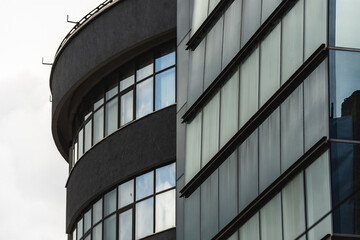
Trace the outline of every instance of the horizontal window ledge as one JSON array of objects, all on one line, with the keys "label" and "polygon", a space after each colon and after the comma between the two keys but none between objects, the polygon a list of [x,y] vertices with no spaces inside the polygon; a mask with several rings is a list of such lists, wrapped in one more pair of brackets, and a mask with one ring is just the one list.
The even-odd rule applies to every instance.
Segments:
[{"label": "horizontal window ledge", "polygon": [[250,119],[215,155],[185,186],[180,192],[182,197],[188,197],[212,174],[237,148],[243,142],[270,116],[272,112],[276,110],[280,105],[320,64],[328,55],[328,50],[325,44],[322,44],[308,59],[278,90]]},{"label": "horizontal window ledge", "polygon": [[327,137],[323,137],[310,149],[301,157],[287,170],[280,176],[266,189],[253,201],[242,211],[227,225],[216,235],[211,240],[223,240],[227,239],[235,232],[244,224],[267,203],[278,193],[282,190],[285,185],[290,182],[293,178],[307,167],[322,155],[325,151],[329,149],[330,144]]},{"label": "horizontal window ledge", "polygon": [[236,70],[239,66],[241,62],[245,60],[250,54],[252,51],[268,33],[285,14],[291,9],[298,0],[286,0],[281,3],[268,18],[260,27],[249,40],[240,50],[237,54],[208,87],[188,110],[182,117],[183,122],[188,122],[192,120],[196,115],[206,104],[211,98],[220,88],[231,76]]}]

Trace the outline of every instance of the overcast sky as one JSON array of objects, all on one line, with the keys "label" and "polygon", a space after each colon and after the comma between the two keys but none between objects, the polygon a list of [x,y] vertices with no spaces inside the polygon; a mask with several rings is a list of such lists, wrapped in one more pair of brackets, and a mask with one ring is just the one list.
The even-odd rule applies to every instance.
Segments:
[{"label": "overcast sky", "polygon": [[62,40],[74,24],[66,23],[66,15],[70,14],[70,20],[78,21],[89,12],[103,1],[95,0],[56,0],[21,0],[19,1],[2,1],[0,8],[0,114],[0,187],[1,191],[0,200],[0,239],[13,240],[51,240],[66,239],[65,230],[65,185],[68,174],[68,166],[55,147],[51,133],[51,110],[49,82],[50,66],[45,66],[40,63],[43,56],[46,62],[52,62],[57,48]]}]

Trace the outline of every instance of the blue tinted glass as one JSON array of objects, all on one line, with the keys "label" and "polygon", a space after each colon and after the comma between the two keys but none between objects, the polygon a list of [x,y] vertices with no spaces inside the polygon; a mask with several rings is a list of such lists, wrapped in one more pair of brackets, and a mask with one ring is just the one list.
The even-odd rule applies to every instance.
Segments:
[{"label": "blue tinted glass", "polygon": [[154,185],[153,182],[154,178],[153,176],[153,172],[149,172],[136,178],[136,200],[138,200],[148,196],[154,193],[154,188],[153,190]]},{"label": "blue tinted glass", "polygon": [[115,214],[110,217],[106,219],[105,218],[104,225],[104,240],[115,240],[116,238],[116,214]]},{"label": "blue tinted glass", "polygon": [[154,227],[153,216],[154,212],[153,209],[154,201],[153,197],[148,199],[147,199],[136,204],[136,215],[135,220],[136,218],[135,225],[135,233],[136,239],[138,239],[144,237],[153,233],[153,225]]},{"label": "blue tinted glass", "polygon": [[142,117],[143,116],[153,111],[153,79],[152,77],[142,82],[136,86],[136,118]]},{"label": "blue tinted glass", "polygon": [[104,217],[108,215],[116,210],[116,189],[115,189],[110,192],[106,194],[105,193],[104,200]]},{"label": "blue tinted glass", "polygon": [[156,59],[155,62],[155,71],[157,72],[171,66],[175,64],[175,52],[173,52]]},{"label": "blue tinted glass", "polygon": [[158,169],[156,169],[156,192],[159,192],[175,186],[175,163],[172,164]]},{"label": "blue tinted glass", "polygon": [[155,83],[155,110],[157,110],[167,106],[171,104],[175,103],[175,68],[171,68],[173,69],[168,70],[157,75],[156,74]]}]

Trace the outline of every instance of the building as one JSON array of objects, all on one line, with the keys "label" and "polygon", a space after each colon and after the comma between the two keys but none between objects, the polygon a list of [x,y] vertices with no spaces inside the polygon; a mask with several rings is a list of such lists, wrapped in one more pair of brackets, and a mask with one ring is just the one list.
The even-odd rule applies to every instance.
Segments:
[{"label": "building", "polygon": [[360,13],[358,0],[193,0],[179,1],[177,7],[177,72],[177,191],[177,239],[195,240],[222,239],[280,240],[301,239],[317,240],[324,239],[360,239],[359,210],[359,137],[360,41],[358,22]]},{"label": "building", "polygon": [[69,165],[69,175],[66,185],[67,192],[66,229],[69,240],[161,239],[175,239],[175,203],[176,109],[175,101],[176,71],[176,0],[131,0],[115,1],[107,0],[78,22],[61,44],[57,52],[50,76],[50,86],[52,94],[52,133],[58,149]]}]

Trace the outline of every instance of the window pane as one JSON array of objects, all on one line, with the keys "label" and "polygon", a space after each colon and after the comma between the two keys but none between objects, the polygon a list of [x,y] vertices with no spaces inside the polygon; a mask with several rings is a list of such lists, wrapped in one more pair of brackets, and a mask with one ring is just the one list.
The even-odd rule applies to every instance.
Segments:
[{"label": "window pane", "polygon": [[202,144],[202,167],[205,166],[208,161],[215,155],[218,150],[219,146],[219,114],[220,96],[219,91],[203,109],[203,121]]},{"label": "window pane", "polygon": [[175,227],[175,189],[163,193],[156,196],[156,204],[155,208],[156,212],[155,217],[156,221],[155,230],[157,232],[159,232],[169,228]]},{"label": "window pane", "polygon": [[99,108],[104,102],[104,98],[102,98],[95,103],[94,104],[94,110],[98,110],[96,109]]},{"label": "window pane", "polygon": [[173,52],[166,55],[160,57],[155,60],[155,71],[157,72],[161,70],[165,69],[173,65],[175,65],[175,52]]},{"label": "window pane", "polygon": [[260,79],[260,106],[264,105],[265,102],[279,89],[280,85],[280,56],[281,50],[280,52],[281,29],[281,24],[278,24],[276,28],[272,30],[272,32],[262,41],[261,46],[261,55],[260,62],[261,60]]},{"label": "window pane", "polygon": [[[204,75],[205,51],[205,41],[202,41],[194,51],[190,51],[190,67],[190,71],[188,89],[188,99],[187,103],[190,107],[197,99],[201,94],[203,91],[203,79]],[[203,0],[199,0],[197,1],[201,1]]]},{"label": "window pane", "polygon": [[152,170],[151,172],[147,173],[136,178],[136,200],[138,200],[153,194],[154,192],[154,188],[153,190],[154,184],[154,174]]},{"label": "window pane", "polygon": [[261,23],[265,22],[266,20],[281,2],[281,0],[263,0],[262,5],[262,18]]},{"label": "window pane", "polygon": [[93,224],[95,224],[102,219],[102,199],[100,199],[100,200],[96,202],[93,206]]},{"label": "window pane", "polygon": [[105,217],[110,214],[116,210],[116,189],[115,189],[110,192],[106,194],[105,193],[104,200],[104,217]]},{"label": "window pane", "polygon": [[308,232],[308,240],[316,240],[321,239],[325,236],[330,233],[332,233],[332,228],[331,224],[332,224],[331,218],[332,220],[332,216],[331,214],[323,220]]},{"label": "window pane", "polygon": [[84,150],[83,152],[83,130],[82,128],[79,132],[78,137],[78,159],[80,159],[83,154]]},{"label": "window pane", "polygon": [[82,219],[78,221],[77,226],[77,240],[81,240],[80,239],[83,235],[83,219]]},{"label": "window pane", "polygon": [[184,198],[184,239],[187,239],[196,240],[200,239],[200,189],[198,189],[192,194],[187,198]]},{"label": "window pane", "polygon": [[132,209],[130,209],[124,212],[119,215],[119,240],[132,240]]},{"label": "window pane", "polygon": [[133,202],[134,200],[134,180],[131,180],[127,182],[120,185],[118,189],[119,194],[118,199],[118,205],[119,209]]},{"label": "window pane", "polygon": [[142,82],[136,86],[136,118],[139,118],[153,111],[153,79],[152,77]]},{"label": "window pane", "polygon": [[121,116],[121,123],[120,121],[121,126],[133,120],[133,91],[129,91],[129,92],[121,96],[121,113],[120,118]]},{"label": "window pane", "polygon": [[76,236],[77,232],[76,233],[76,228],[75,228],[72,234],[72,240],[76,240]]},{"label": "window pane", "polygon": [[118,93],[118,87],[116,84],[116,86],[106,92],[106,100],[108,100],[114,96]]},{"label": "window pane", "polygon": [[146,64],[149,64],[145,66],[143,66],[138,70],[136,72],[136,80],[139,81],[153,74],[153,64],[151,59],[147,59],[149,60],[146,60]]},{"label": "window pane", "polygon": [[270,116],[259,128],[259,163],[260,165],[259,170],[260,192],[264,191],[280,174],[280,112],[277,108]]},{"label": "window pane", "polygon": [[258,47],[249,57],[240,67],[240,93],[239,128],[240,128],[255,114],[258,109],[258,98],[259,76],[259,48]]},{"label": "window pane", "polygon": [[186,183],[190,181],[196,174],[200,169],[201,149],[201,139],[202,117],[202,112],[200,112],[190,123],[186,125],[186,143],[185,176],[185,181]]},{"label": "window pane", "polygon": [[91,147],[92,145],[91,141],[92,143],[92,120],[90,120],[85,126],[85,137],[84,152],[88,151]]},{"label": "window pane", "polygon": [[153,201],[153,197],[152,197],[148,199],[140,202],[136,204],[136,216],[135,235],[136,239],[138,239],[144,237],[153,233],[153,228],[154,224],[153,219],[153,205],[154,205]]},{"label": "window pane", "polygon": [[74,158],[75,158],[73,163],[73,167],[75,165],[78,159],[78,144],[77,141],[74,145]]},{"label": "window pane", "polygon": [[175,68],[173,68],[166,71],[156,75],[155,82],[155,110],[157,110],[167,106],[175,103]]},{"label": "window pane", "polygon": [[120,81],[120,91],[121,91],[129,87],[134,84],[134,75],[132,75]]},{"label": "window pane", "polygon": [[91,209],[87,211],[84,215],[84,233],[86,233],[91,227]]},{"label": "window pane", "polygon": [[94,144],[95,144],[101,140],[104,136],[104,109],[103,107],[98,110],[98,111],[94,113],[94,140],[93,138]]},{"label": "window pane", "polygon": [[168,165],[158,169],[156,169],[156,192],[159,192],[175,186],[176,175],[175,170],[175,163]]},{"label": "window pane", "polygon": [[92,237],[93,235],[93,240],[102,240],[102,225],[101,223],[99,224],[95,227],[93,228]]},{"label": "window pane", "polygon": [[282,28],[283,32],[282,37],[282,79],[281,84],[285,83],[288,79],[301,65],[303,61],[303,0],[299,0],[293,8],[287,13],[283,19],[282,24]]},{"label": "window pane", "polygon": [[282,239],[282,231],[281,210],[281,199],[280,194],[278,194],[260,210],[261,228],[261,234],[262,240],[269,240]]},{"label": "window pane", "polygon": [[234,0],[230,7],[226,10],[224,18],[225,23],[224,24],[223,49],[222,70],[227,65],[238,52],[240,49],[240,42],[241,20],[241,14],[242,0]]},{"label": "window pane", "polygon": [[206,0],[194,0],[193,7],[192,25],[191,32],[191,36],[194,34],[201,25],[206,18],[207,16],[208,5],[208,1]]},{"label": "window pane", "polygon": [[[259,214],[257,213],[247,221],[240,229],[240,240],[247,239],[255,240],[259,240]],[[267,237],[265,236],[264,236],[263,239]],[[276,239],[271,239],[274,240]]]},{"label": "window pane", "polygon": [[257,130],[252,134],[240,145],[239,150],[239,213],[253,200],[258,196],[258,132]]},{"label": "window pane", "polygon": [[243,15],[242,28],[241,43],[241,47],[245,45],[245,44],[251,37],[259,27],[260,25],[261,4],[261,0],[243,0]]},{"label": "window pane", "polygon": [[91,234],[90,234],[83,240],[91,240]]},{"label": "window pane", "polygon": [[304,180],[303,173],[300,173],[282,190],[283,208],[284,237],[284,240],[293,240],[298,236],[305,231],[305,218],[304,195]]},{"label": "window pane", "polygon": [[224,146],[231,138],[237,132],[238,126],[238,113],[239,109],[238,105],[239,89],[239,72],[237,71],[225,85],[221,89],[221,106],[220,135],[220,147]]},{"label": "window pane", "polygon": [[107,136],[114,132],[116,129],[117,131],[118,119],[118,98],[115,98],[106,104],[105,127],[105,135]]},{"label": "window pane", "polygon": [[104,240],[116,240],[116,214],[115,214],[110,217],[106,219],[105,218],[104,225]]}]

